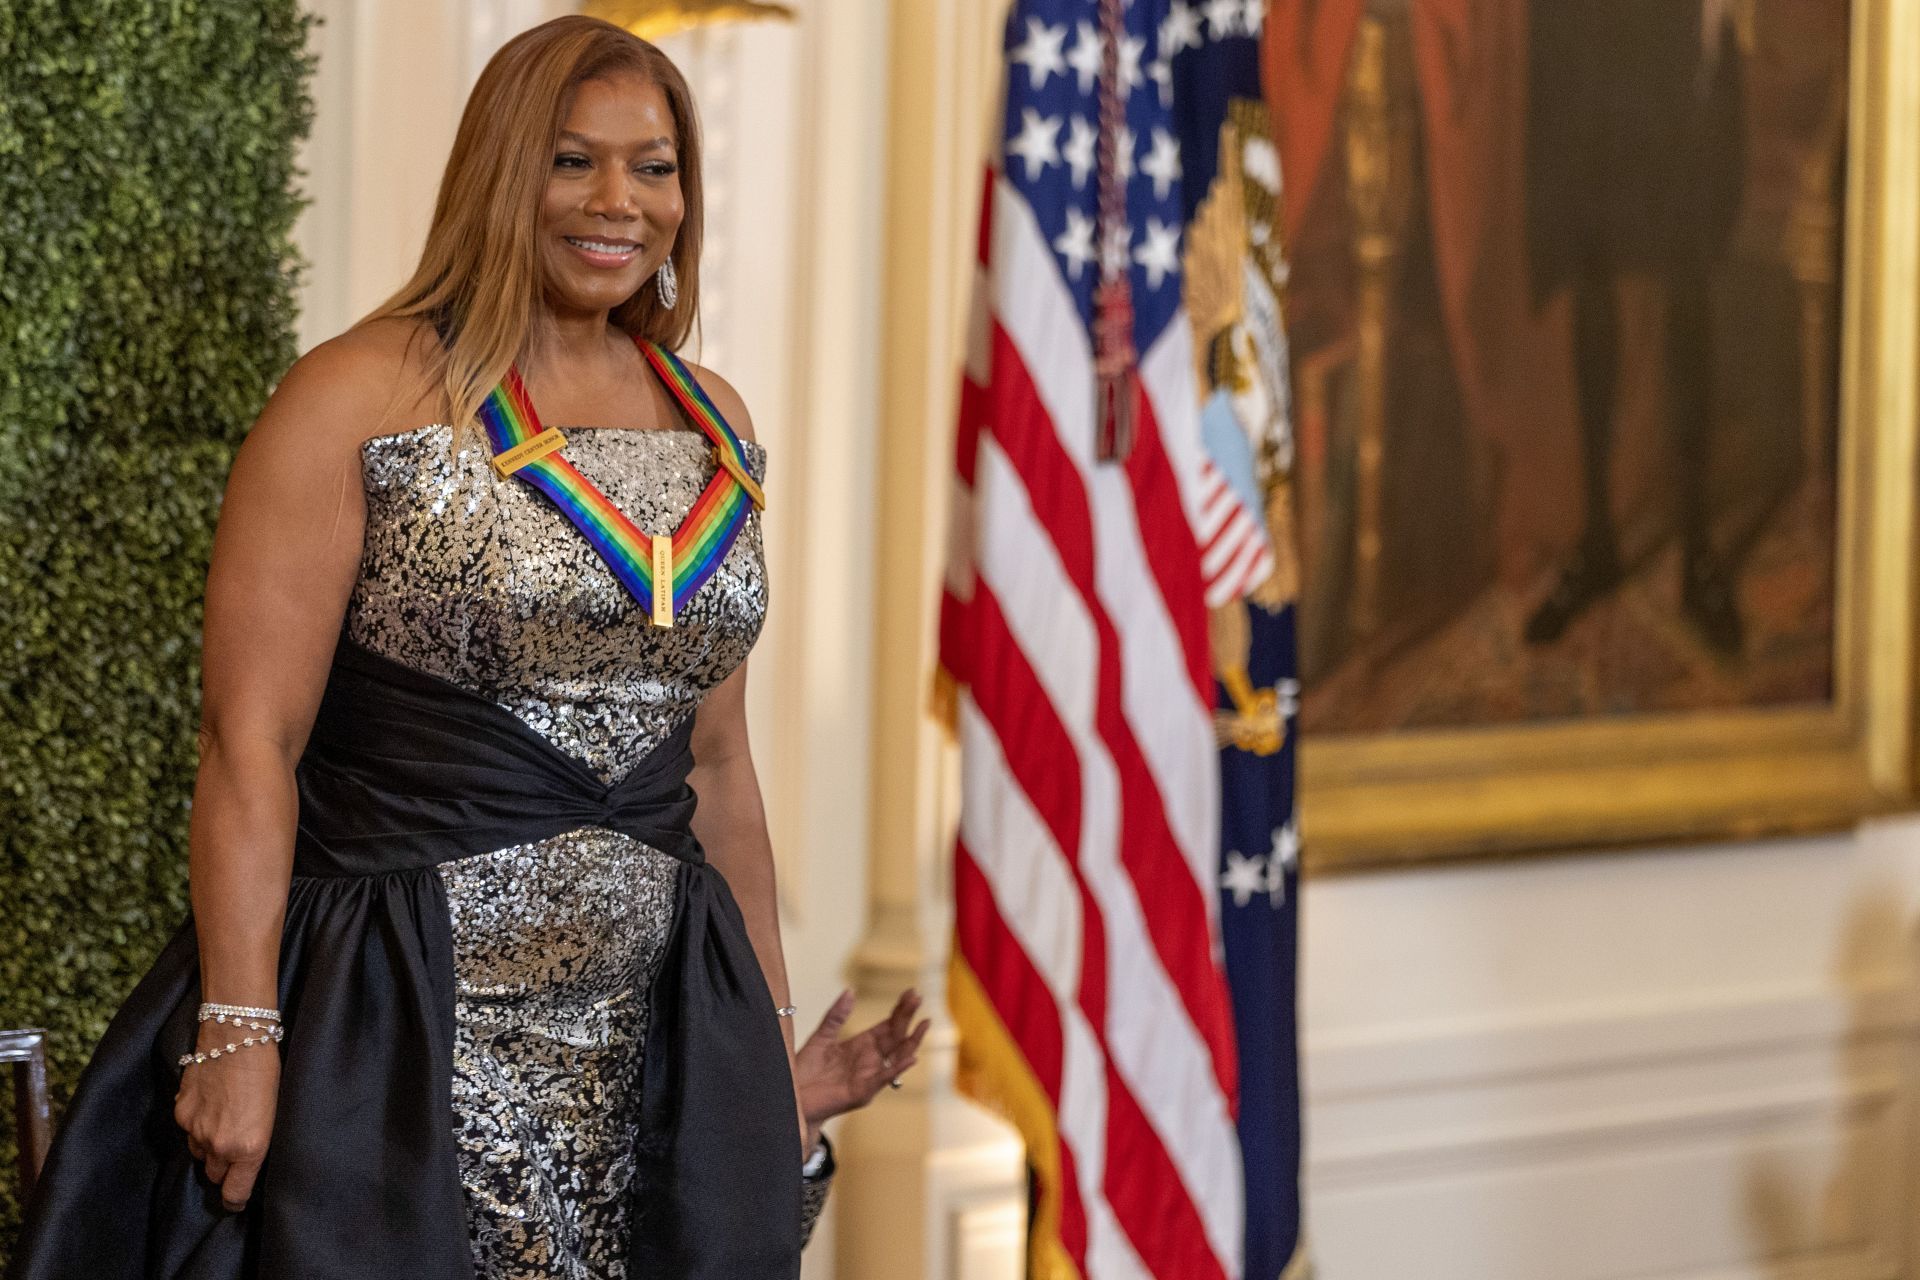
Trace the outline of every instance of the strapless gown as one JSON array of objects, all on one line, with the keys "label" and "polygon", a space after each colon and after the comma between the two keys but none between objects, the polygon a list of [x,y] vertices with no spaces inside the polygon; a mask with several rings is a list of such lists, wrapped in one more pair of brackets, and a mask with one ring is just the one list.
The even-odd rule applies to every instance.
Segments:
[{"label": "strapless gown", "polygon": [[[14,1265],[20,1278],[473,1275],[482,1280],[653,1280],[791,1275],[828,1183],[800,1177],[790,1087],[771,1074],[778,1024],[732,900],[691,839],[687,736],[699,701],[745,660],[766,615],[767,589],[757,513],[669,629],[651,625],[585,540],[537,492],[493,473],[484,439],[432,425],[365,443],[366,537],[332,680],[302,772],[302,826],[283,957],[283,1110],[253,1204],[227,1216],[186,1157],[169,1109],[198,991],[190,921],[120,1013],[75,1094]],[[673,529],[713,475],[712,447],[699,431],[566,428],[571,462],[645,530]],[[149,1202],[103,1246],[90,1201],[102,1193]],[[710,1136],[739,1095],[751,1095],[764,1127]],[[372,1179],[356,1195],[330,1192],[332,1177]],[[673,1045],[648,1043],[657,1016],[671,1018]],[[746,442],[748,468],[764,482],[765,450]],[[742,1201],[762,1165],[759,1181],[771,1203]],[[476,783],[465,774],[484,755],[494,772]]]}]

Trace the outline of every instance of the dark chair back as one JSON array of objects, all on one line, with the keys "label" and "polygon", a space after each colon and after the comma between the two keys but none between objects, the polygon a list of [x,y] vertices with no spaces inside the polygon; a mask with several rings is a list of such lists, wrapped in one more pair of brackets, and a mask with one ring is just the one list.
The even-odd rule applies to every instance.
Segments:
[{"label": "dark chair back", "polygon": [[0,1030],[0,1064],[12,1063],[18,1150],[18,1162],[22,1202],[30,1195],[37,1180],[50,1143],[51,1127],[45,1052],[45,1033],[37,1029]]}]

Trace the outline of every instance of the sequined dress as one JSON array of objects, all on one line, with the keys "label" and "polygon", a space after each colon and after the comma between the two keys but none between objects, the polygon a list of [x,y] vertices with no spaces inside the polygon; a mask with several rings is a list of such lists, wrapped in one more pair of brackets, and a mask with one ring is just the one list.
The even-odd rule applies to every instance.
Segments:
[{"label": "sequined dress", "polygon": [[[453,1105],[476,1261],[485,1280],[625,1276],[626,1207],[632,1175],[632,1095],[646,1023],[646,994],[671,926],[676,860],[615,832],[589,829],[448,864],[443,870],[454,933],[457,990]],[[366,535],[362,568],[348,609],[348,634],[367,648],[485,695],[614,782],[744,660],[760,629],[768,600],[759,519],[752,518],[716,574],[668,629],[651,626],[584,540],[532,490],[495,479],[481,441],[454,452],[447,427],[430,427],[365,445]],[[644,530],[675,528],[713,473],[708,440],[696,430],[567,430],[569,458]],[[764,481],[765,450],[745,441],[755,479]]]},{"label": "sequined dress", "polygon": [[[661,800],[656,772],[685,792],[689,722],[702,697],[744,661],[765,617],[767,589],[757,513],[669,629],[651,625],[591,548],[536,491],[493,473],[485,440],[431,425],[365,443],[366,542],[333,675],[302,767],[301,834],[283,941],[280,984],[289,1022],[273,1146],[246,1214],[224,1214],[171,1120],[175,1054],[192,1044],[198,951],[189,919],[115,1018],[77,1089],[14,1263],[21,1280],[214,1280],[392,1274],[415,1280],[638,1280],[796,1275],[799,1241],[766,1223],[813,1225],[825,1196],[826,1177],[802,1178],[771,1005],[732,898],[687,832],[688,801]],[[714,472],[708,439],[695,430],[567,429],[570,461],[643,529],[673,529]],[[552,770],[513,819],[537,838],[467,844],[451,857],[401,820],[371,837],[352,835],[353,813],[379,802],[398,813],[466,768],[465,732],[510,763],[457,805],[484,809],[525,771]],[[448,754],[386,795],[348,791],[345,824],[323,812],[325,751],[353,753],[391,704],[398,729],[367,760],[445,714],[457,725]],[[106,1196],[129,1209],[111,1232],[85,1228]],[[646,831],[654,813],[675,815],[653,844],[617,829]],[[747,467],[762,482],[765,450],[746,442]],[[675,1030],[649,1042],[649,1006]],[[334,844],[308,830],[310,821],[349,832]]]}]

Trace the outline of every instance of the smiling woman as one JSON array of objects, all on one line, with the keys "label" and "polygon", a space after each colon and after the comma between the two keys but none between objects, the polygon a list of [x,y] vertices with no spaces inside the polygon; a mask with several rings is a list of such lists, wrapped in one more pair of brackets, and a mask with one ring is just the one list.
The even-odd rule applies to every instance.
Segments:
[{"label": "smiling woman", "polygon": [[[228,484],[207,587],[202,745],[191,836],[192,916],[115,1019],[81,1083],[31,1212],[17,1280],[292,1275],[323,1255],[328,1273],[496,1280],[555,1276],[791,1279],[833,1168],[818,1127],[912,1065],[924,1030],[906,996],[891,1017],[844,1041],[835,1021],[796,1055],[769,837],[745,727],[745,668],[768,602],[760,517],[767,459],[731,386],[673,354],[697,318],[701,206],[699,129],[685,81],[659,50],[608,24],[573,16],[531,30],[505,46],[479,78],[461,123],[419,269],[393,300],[291,369],[241,450]],[[106,1203],[132,1207],[107,1231],[92,1226]]]},{"label": "smiling woman", "polygon": [[465,423],[528,346],[611,355],[617,370],[638,373],[635,360],[606,344],[609,328],[677,350],[691,334],[699,309],[699,269],[704,223],[700,128],[685,77],[659,49],[608,24],[579,18],[549,23],[511,42],[496,55],[469,97],[440,188],[427,244],[412,279],[368,319],[431,319],[444,340],[438,380],[450,422]]}]

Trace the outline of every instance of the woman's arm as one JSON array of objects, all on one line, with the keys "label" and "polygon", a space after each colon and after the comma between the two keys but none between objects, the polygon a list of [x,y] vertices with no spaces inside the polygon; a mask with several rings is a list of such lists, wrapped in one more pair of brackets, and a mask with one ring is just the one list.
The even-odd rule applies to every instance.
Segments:
[{"label": "woman's arm", "polygon": [[[711,864],[722,874],[739,906],[775,1008],[792,1003],[779,931],[776,877],[762,799],[748,744],[745,711],[745,663],[705,697],[696,713],[692,742],[695,764],[688,779],[698,799],[692,827]],[[804,1154],[811,1151],[814,1138],[795,1081],[796,1121]],[[794,1064],[795,1040],[792,1017],[777,1018],[792,1070]]]},{"label": "woman's arm", "polygon": [[[704,698],[696,714],[692,744],[695,763],[689,780],[699,800],[692,827],[711,863],[721,872],[738,903],[775,1007],[785,1007],[791,1000],[779,929],[776,875],[761,793],[750,753],[745,712],[746,667],[745,663]],[[796,1048],[791,1017],[779,1019],[790,1057]]]},{"label": "woman's arm", "polygon": [[[694,832],[713,865],[722,873],[739,906],[776,1008],[792,1003],[779,930],[776,876],[762,798],[750,751],[745,709],[747,663],[743,664],[704,698],[696,714],[692,743],[695,764],[689,780],[699,800],[693,822]],[[754,440],[753,424],[741,396],[723,378],[694,364],[688,366],[723,418],[742,440]],[[781,1018],[780,1023],[790,1062],[796,1049],[793,1018]],[[796,1091],[797,1121],[804,1143],[809,1131]]]},{"label": "woman's arm", "polygon": [[[364,510],[357,442],[381,410],[380,336],[351,335],[315,350],[289,371],[237,455],[227,488],[210,563],[203,633],[201,751],[190,824],[190,894],[199,947],[202,1001],[277,1008],[278,962],[297,816],[294,769],[314,719],[360,554]],[[278,1051],[267,1045],[187,1067],[174,1114],[229,1209],[246,1204],[271,1133],[278,1083]],[[231,1028],[202,1023],[199,1045],[204,1050],[231,1039]]]}]

